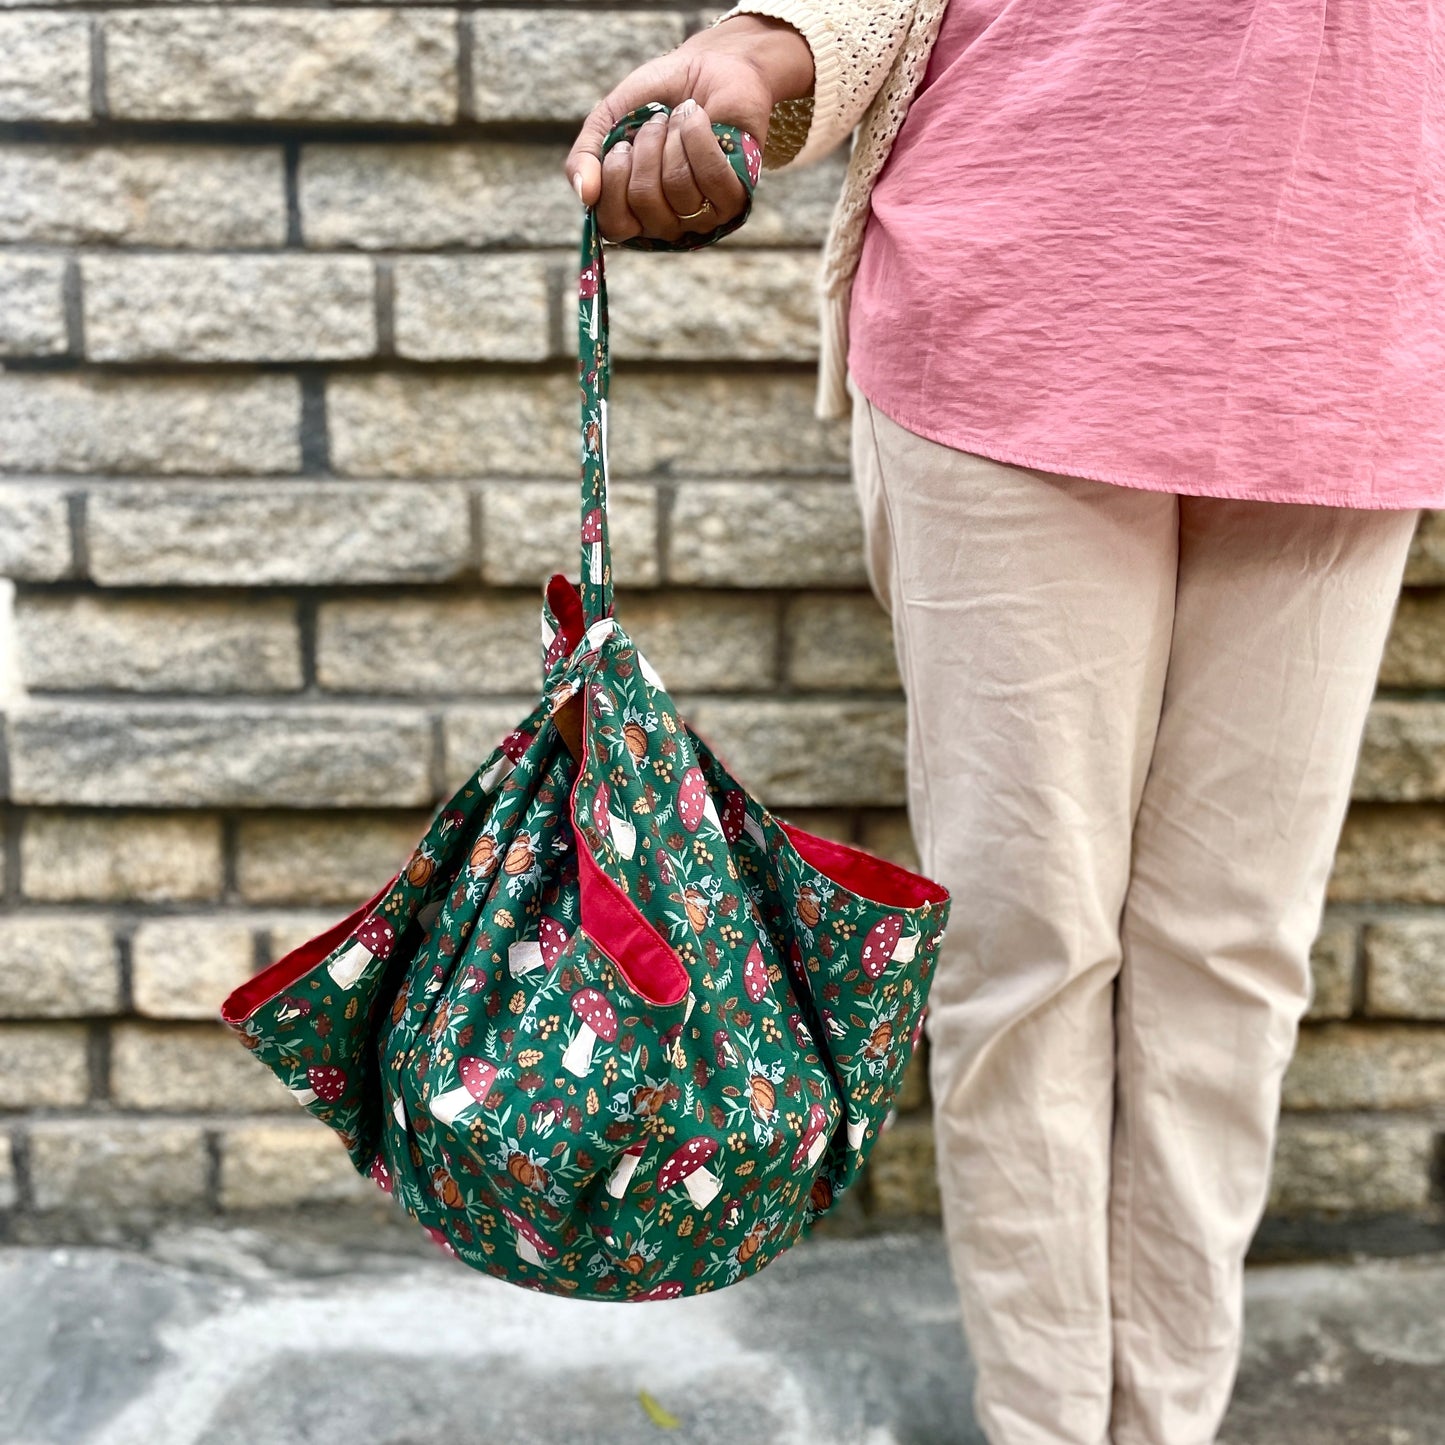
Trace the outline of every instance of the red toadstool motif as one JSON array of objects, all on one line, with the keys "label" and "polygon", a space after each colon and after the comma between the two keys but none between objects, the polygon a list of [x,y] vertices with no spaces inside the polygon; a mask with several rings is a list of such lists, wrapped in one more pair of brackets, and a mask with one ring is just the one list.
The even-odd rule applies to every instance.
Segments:
[{"label": "red toadstool motif", "polygon": [[461,1059],[458,1070],[461,1083],[457,1086],[432,1097],[429,1103],[429,1110],[438,1121],[448,1126],[453,1125],[459,1114],[474,1102],[479,1103],[484,1101],[498,1073],[497,1065],[481,1057],[468,1056]]},{"label": "red toadstool motif", "polygon": [[696,1136],[683,1144],[664,1162],[657,1176],[657,1192],[662,1195],[682,1182],[694,1206],[703,1207],[713,1199],[721,1188],[721,1179],[705,1166],[718,1152],[719,1146],[717,1140],[708,1136]]},{"label": "red toadstool motif", "polygon": [[371,915],[359,925],[350,941],[328,966],[328,972],[339,987],[348,989],[352,987],[373,958],[386,958],[396,941],[395,930],[388,921],[377,915]]},{"label": "red toadstool motif", "polygon": [[571,998],[571,1008],[581,1021],[578,1030],[568,1045],[561,1060],[563,1068],[580,1077],[590,1070],[594,1044],[599,1037],[610,1043],[617,1037],[618,1022],[615,1010],[603,994],[595,988],[586,987],[578,990]]}]

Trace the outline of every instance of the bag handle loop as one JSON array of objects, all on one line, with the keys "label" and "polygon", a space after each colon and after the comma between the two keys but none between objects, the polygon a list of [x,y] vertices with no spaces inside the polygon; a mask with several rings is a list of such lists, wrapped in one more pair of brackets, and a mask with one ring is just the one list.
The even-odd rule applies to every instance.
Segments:
[{"label": "bag handle loop", "polygon": [[[607,301],[601,236],[594,207],[586,207],[580,249],[578,305],[579,334],[578,373],[581,396],[581,589],[585,627],[613,613],[613,584],[607,518],[607,402],[610,378]],[[761,151],[753,135],[723,122],[712,122],[712,131],[747,193],[744,208],[736,217],[708,232],[687,232],[676,242],[641,235],[617,243],[635,250],[694,250],[713,244],[742,225],[748,217],[761,166]],[[604,139],[602,154],[621,140],[630,138],[656,113],[670,114],[670,107],[660,102],[648,102],[625,114]]]}]

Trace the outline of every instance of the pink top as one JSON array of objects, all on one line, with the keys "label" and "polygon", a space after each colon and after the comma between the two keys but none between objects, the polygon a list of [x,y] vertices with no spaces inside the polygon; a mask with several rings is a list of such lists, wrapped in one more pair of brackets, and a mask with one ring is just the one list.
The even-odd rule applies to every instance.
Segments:
[{"label": "pink top", "polygon": [[848,366],[867,398],[906,428],[943,443],[1011,463],[1160,491],[1382,509],[1445,506],[1445,2],[1429,0],[951,0],[923,80],[874,188],[849,311]]}]

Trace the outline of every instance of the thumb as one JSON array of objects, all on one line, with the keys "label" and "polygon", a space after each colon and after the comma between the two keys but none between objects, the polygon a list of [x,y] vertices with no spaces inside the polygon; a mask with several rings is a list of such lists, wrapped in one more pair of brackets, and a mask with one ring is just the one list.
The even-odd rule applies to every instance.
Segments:
[{"label": "thumb", "polygon": [[639,66],[603,97],[587,116],[564,162],[564,171],[585,206],[594,205],[600,196],[602,175],[601,158],[603,145],[607,136],[622,117],[644,103],[655,101],[674,107],[690,94],[687,67],[669,55]]}]

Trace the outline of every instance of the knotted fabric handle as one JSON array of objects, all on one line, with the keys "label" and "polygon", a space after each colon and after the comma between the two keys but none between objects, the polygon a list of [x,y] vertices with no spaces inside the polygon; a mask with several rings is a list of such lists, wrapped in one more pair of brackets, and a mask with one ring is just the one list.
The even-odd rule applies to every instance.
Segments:
[{"label": "knotted fabric handle", "polygon": [[[588,207],[584,216],[579,265],[579,339],[578,366],[581,395],[581,590],[585,626],[613,613],[613,583],[608,535],[607,498],[607,402],[610,378],[607,303],[602,244],[595,208]],[[711,127],[718,144],[747,191],[744,209],[734,218],[708,232],[687,232],[675,242],[640,235],[618,244],[644,250],[695,250],[715,243],[746,222],[761,167],[761,151],[755,138],[744,130],[715,121]],[[670,114],[670,106],[651,101],[630,111],[618,121],[603,142],[603,154],[622,139],[629,140],[656,113]]]}]

